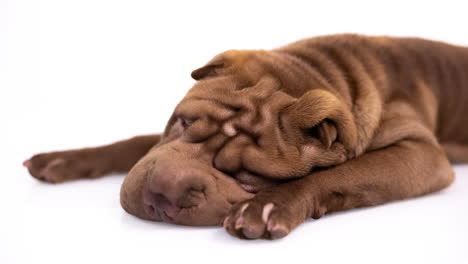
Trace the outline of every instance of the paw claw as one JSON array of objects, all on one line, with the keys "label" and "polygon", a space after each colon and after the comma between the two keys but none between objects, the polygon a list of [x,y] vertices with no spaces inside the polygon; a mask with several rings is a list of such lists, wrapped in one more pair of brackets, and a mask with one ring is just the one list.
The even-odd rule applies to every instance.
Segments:
[{"label": "paw claw", "polygon": [[28,159],[29,160],[25,160],[22,164],[23,166],[27,168],[31,168],[32,166],[32,161]]},{"label": "paw claw", "polygon": [[237,231],[238,230],[244,227],[244,220],[243,215],[246,209],[248,208],[249,204],[247,203],[243,205],[242,206],[239,211],[239,215],[238,218],[235,223],[234,227]]},{"label": "paw claw", "polygon": [[228,228],[229,222],[230,222],[230,218],[228,215],[223,221],[223,226],[224,228]]},{"label": "paw claw", "polygon": [[240,217],[242,217],[245,211],[249,206],[249,203],[247,203],[243,205],[240,210]]},{"label": "paw claw", "polygon": [[265,224],[266,224],[274,207],[274,205],[273,203],[270,203],[266,204],[263,208],[262,215],[262,219]]},{"label": "paw claw", "polygon": [[238,218],[235,223],[235,226],[234,226],[236,230],[239,230],[244,227],[244,219],[242,216]]}]

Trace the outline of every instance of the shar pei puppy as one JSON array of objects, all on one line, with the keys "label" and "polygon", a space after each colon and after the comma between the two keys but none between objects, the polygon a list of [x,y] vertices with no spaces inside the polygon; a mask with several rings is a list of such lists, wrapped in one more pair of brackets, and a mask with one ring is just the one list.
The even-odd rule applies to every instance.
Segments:
[{"label": "shar pei puppy", "polygon": [[274,50],[230,50],[216,56],[204,66],[193,71],[191,75],[197,81],[175,109],[162,134],[139,136],[105,146],[39,154],[24,162],[31,175],[40,180],[55,183],[84,178],[94,178],[115,172],[128,172],[121,189],[120,202],[125,211],[142,219],[185,225],[222,225],[231,235],[248,239],[277,239],[285,236],[310,217],[317,219],[328,213],[354,208],[377,205],[396,200],[419,196],[443,189],[455,180],[450,162],[468,162],[468,48],[417,38],[374,37],[344,34],[305,39]]}]

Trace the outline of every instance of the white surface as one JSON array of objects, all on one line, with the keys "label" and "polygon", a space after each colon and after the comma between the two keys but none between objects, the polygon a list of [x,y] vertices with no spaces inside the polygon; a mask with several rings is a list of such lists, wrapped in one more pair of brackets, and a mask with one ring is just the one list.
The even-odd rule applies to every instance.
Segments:
[{"label": "white surface", "polygon": [[395,35],[411,35],[449,41],[458,44],[468,44],[466,2],[462,1],[409,1],[373,2],[345,1],[341,4],[331,1],[309,1],[305,4],[289,1],[276,4],[271,2],[255,4],[251,1],[167,3],[171,1],[122,1],[84,0],[80,1],[46,0],[12,1],[0,0],[0,153],[2,173],[0,180],[0,263],[170,263],[181,262],[227,263],[254,262],[308,263],[329,262],[352,263],[468,263],[468,166],[455,167],[458,177],[453,186],[439,193],[420,198],[373,208],[356,210],[327,216],[317,221],[308,221],[286,238],[277,242],[259,241],[247,242],[232,238],[220,228],[192,228],[145,222],[124,213],[117,200],[122,176],[113,176],[93,181],[85,181],[56,185],[43,184],[32,179],[21,165],[22,161],[37,152],[103,144],[135,135],[161,131],[173,108],[193,82],[189,77],[190,72],[207,61],[218,52],[233,48],[272,48],[309,36],[342,32]]}]

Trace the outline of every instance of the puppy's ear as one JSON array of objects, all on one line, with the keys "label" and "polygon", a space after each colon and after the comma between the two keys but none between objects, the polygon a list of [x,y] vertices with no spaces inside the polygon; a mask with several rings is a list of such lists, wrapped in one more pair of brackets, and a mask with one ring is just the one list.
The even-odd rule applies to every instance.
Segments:
[{"label": "puppy's ear", "polygon": [[315,89],[306,93],[287,109],[288,118],[293,126],[303,131],[306,130],[308,134],[317,138],[327,147],[331,146],[335,140],[339,140],[348,150],[353,150],[356,144],[357,136],[356,126],[351,112],[342,101],[328,91],[319,89]]},{"label": "puppy's ear", "polygon": [[242,67],[246,60],[250,52],[246,50],[230,50],[220,54],[216,56],[204,66],[195,70],[191,74],[192,78],[198,81],[205,78],[210,77],[226,74],[233,72],[238,68]]},{"label": "puppy's ear", "polygon": [[324,120],[319,124],[318,131],[318,139],[327,147],[325,148],[330,148],[332,144],[336,139],[337,137],[337,132],[336,127],[332,122],[328,120]]},{"label": "puppy's ear", "polygon": [[330,148],[332,144],[336,141],[337,137],[337,131],[336,127],[333,123],[333,122],[327,119],[325,119],[318,124],[314,126],[311,128],[306,129],[305,132],[307,135],[317,139],[327,148]]},{"label": "puppy's ear", "polygon": [[192,71],[191,76],[194,80],[198,80],[197,81],[210,76],[215,76],[216,74],[216,70],[224,67],[224,63],[222,59],[220,57],[219,60],[213,60],[208,63],[204,66],[193,71]]}]

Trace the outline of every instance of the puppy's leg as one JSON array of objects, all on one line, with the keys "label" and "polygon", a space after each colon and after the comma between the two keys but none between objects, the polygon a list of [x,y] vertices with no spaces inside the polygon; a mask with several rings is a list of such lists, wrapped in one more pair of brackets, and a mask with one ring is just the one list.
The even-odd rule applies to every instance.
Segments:
[{"label": "puppy's leg", "polygon": [[468,144],[448,143],[443,143],[442,145],[450,161],[454,163],[468,163]]},{"label": "puppy's leg", "polygon": [[24,162],[23,164],[29,171],[32,176],[40,180],[57,183],[69,180],[84,178],[96,178],[112,172],[128,172],[138,160],[142,157],[154,146],[160,141],[160,135],[149,135],[147,136],[140,136],[118,142],[108,145],[92,148],[86,148],[66,151],[52,152],[39,154]]},{"label": "puppy's leg", "polygon": [[271,189],[258,193],[253,199],[235,205],[224,222],[225,227],[230,234],[243,238],[268,238],[273,239],[283,237],[309,217],[318,218],[328,212],[338,211],[352,208],[376,205],[395,200],[418,196],[439,190],[449,185],[454,179],[454,173],[445,155],[440,147],[427,142],[406,140],[386,148],[366,153],[359,157],[332,168],[319,171],[300,179],[276,186]]}]

